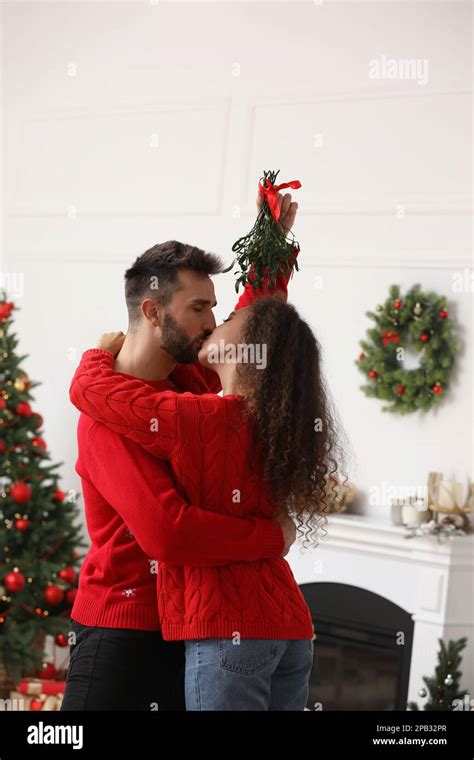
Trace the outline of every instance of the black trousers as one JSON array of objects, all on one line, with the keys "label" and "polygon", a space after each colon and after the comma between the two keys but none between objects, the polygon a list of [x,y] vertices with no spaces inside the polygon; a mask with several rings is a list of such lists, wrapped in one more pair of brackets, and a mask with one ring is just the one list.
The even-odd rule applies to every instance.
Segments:
[{"label": "black trousers", "polygon": [[184,641],[164,641],[160,631],[149,631],[85,626],[71,619],[70,630],[76,634],[75,643],[70,646],[70,659],[61,711],[130,710],[152,711],[157,710],[185,710],[184,683],[185,655]]}]

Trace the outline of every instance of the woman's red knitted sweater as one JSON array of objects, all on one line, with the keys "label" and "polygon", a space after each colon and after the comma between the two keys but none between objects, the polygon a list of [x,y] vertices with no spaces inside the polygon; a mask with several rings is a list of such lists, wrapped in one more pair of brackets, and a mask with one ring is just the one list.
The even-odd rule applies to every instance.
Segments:
[{"label": "woman's red knitted sweater", "polygon": [[[84,353],[71,385],[70,396],[72,403],[84,413],[143,446],[150,453],[169,462],[175,479],[183,489],[190,503],[215,512],[236,517],[252,516],[266,518],[272,515],[272,501],[266,482],[247,468],[247,456],[251,443],[252,424],[243,414],[243,397],[236,395],[226,395],[160,392],[140,380],[115,372],[113,354],[99,349],[91,349]],[[215,567],[200,567],[159,562],[158,571],[158,609],[164,640],[180,640],[220,637],[226,638],[313,639],[313,628],[311,614],[287,561],[280,556],[256,561],[241,562]]]}]

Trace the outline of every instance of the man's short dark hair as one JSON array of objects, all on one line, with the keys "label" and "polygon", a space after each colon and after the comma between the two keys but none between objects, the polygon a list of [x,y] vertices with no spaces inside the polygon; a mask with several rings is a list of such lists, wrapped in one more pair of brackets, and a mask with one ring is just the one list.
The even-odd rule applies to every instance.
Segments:
[{"label": "man's short dark hair", "polygon": [[180,270],[190,270],[205,276],[210,276],[223,272],[223,263],[217,255],[206,252],[200,248],[176,241],[168,241],[154,246],[138,257],[134,263],[125,273],[125,295],[129,318],[130,328],[136,327],[141,318],[140,305],[144,299],[150,298],[166,306],[171,301],[174,294],[181,287],[177,275]]}]

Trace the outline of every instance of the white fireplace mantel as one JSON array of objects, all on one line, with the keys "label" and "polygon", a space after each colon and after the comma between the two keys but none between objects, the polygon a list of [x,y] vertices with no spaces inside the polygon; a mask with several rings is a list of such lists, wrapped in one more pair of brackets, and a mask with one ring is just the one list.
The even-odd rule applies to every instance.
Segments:
[{"label": "white fireplace mantel", "polygon": [[469,690],[470,698],[474,698],[474,534],[451,537],[443,544],[434,536],[406,538],[404,527],[392,525],[387,519],[341,513],[328,516],[327,533],[316,549],[306,550],[294,545],[287,558],[298,583],[330,582],[347,584],[363,588],[386,598],[410,613],[415,623],[408,698],[423,703],[417,692],[423,686],[422,675],[434,675],[439,646],[438,639],[448,640],[468,636],[468,645],[463,651],[461,688]]}]

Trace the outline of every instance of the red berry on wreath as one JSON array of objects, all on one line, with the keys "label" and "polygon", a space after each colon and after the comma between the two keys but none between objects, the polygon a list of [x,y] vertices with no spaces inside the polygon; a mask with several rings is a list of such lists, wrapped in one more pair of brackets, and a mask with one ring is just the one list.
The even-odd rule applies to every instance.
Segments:
[{"label": "red berry on wreath", "polygon": [[399,395],[403,395],[405,391],[405,386],[401,385],[398,385],[396,388],[396,393]]},{"label": "red berry on wreath", "polygon": [[18,518],[15,522],[15,527],[18,531],[26,533],[29,529],[30,527],[30,523],[29,519],[25,518]]},{"label": "red berry on wreath", "polygon": [[401,300],[397,299],[393,302],[393,307],[398,310],[399,309],[401,308],[401,304],[402,304]]},{"label": "red berry on wreath", "polygon": [[71,584],[76,580],[77,574],[74,568],[69,566],[60,571],[58,574],[58,577],[65,582]]},{"label": "red berry on wreath", "polygon": [[377,377],[377,372],[374,370],[370,370],[369,372],[369,376],[373,379]]},{"label": "red berry on wreath", "polygon": [[65,494],[62,490],[58,489],[56,489],[53,495],[53,500],[57,502],[63,502],[65,498]]},{"label": "red berry on wreath", "polygon": [[429,339],[429,335],[426,333],[422,333],[424,334],[421,334],[420,338],[423,343],[426,343]]},{"label": "red berry on wreath", "polygon": [[448,311],[443,309],[439,313],[440,318],[447,318],[448,314]]},{"label": "red berry on wreath", "polygon": [[16,482],[11,486],[10,491],[13,500],[18,504],[22,504],[27,502],[30,500],[32,493],[31,487],[24,483],[20,481],[21,482]]},{"label": "red berry on wreath", "polygon": [[17,414],[20,416],[24,417],[28,417],[32,415],[32,410],[30,404],[27,402],[21,402],[18,406],[16,410]]},{"label": "red berry on wreath", "polygon": [[360,359],[358,360],[363,360],[365,358],[365,354],[364,353],[360,353],[358,358]]},{"label": "red berry on wreath", "polygon": [[432,391],[436,394],[438,394],[438,395],[442,393],[442,386],[438,383],[432,387]]},{"label": "red berry on wreath", "polygon": [[14,592],[19,592],[24,588],[26,580],[22,573],[17,570],[16,571],[12,571],[6,574],[4,581],[5,588],[9,591]]},{"label": "red berry on wreath", "polygon": [[64,634],[59,632],[55,638],[55,642],[57,646],[64,647],[68,646],[68,640]]},{"label": "red berry on wreath", "polygon": [[64,596],[64,591],[58,586],[50,583],[44,591],[44,598],[47,604],[51,606],[56,606],[60,604],[63,600]]},{"label": "red berry on wreath", "polygon": [[2,440],[0,440],[0,454],[5,452],[6,448],[5,442]]}]

